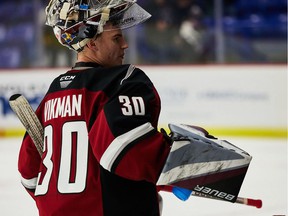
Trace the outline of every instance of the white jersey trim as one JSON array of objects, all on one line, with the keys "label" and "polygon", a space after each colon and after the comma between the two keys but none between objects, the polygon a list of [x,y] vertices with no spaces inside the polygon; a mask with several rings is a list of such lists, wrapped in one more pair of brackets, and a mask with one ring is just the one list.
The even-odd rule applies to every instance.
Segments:
[{"label": "white jersey trim", "polygon": [[21,178],[21,182],[24,187],[28,189],[35,189],[37,184],[37,177],[30,179],[26,179],[22,177]]},{"label": "white jersey trim", "polygon": [[120,85],[122,85],[123,81],[129,78],[133,72],[136,67],[135,66],[131,64],[127,70],[127,72],[124,78],[121,80]]},{"label": "white jersey trim", "polygon": [[115,161],[121,152],[135,140],[153,130],[155,128],[150,124],[152,123],[146,123],[122,135],[115,138],[106,150],[102,156],[100,160],[100,163],[103,168],[109,171],[111,171],[111,169]]}]

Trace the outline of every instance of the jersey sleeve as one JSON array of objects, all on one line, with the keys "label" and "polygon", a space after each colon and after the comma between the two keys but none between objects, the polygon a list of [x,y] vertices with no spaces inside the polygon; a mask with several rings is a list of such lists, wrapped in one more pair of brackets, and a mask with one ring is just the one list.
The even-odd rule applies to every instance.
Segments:
[{"label": "jersey sleeve", "polygon": [[34,193],[36,186],[37,182],[37,178],[41,161],[41,158],[30,136],[26,133],[23,139],[19,154],[18,161],[18,169],[20,173],[21,177],[21,181],[22,185],[26,188],[30,195],[34,198]]},{"label": "jersey sleeve", "polygon": [[169,146],[166,142],[162,134],[157,131],[157,125],[160,109],[160,100],[154,87],[146,75],[140,71],[136,71],[136,73],[127,78],[120,86],[116,94],[111,97],[99,114],[89,134],[93,152],[103,168],[122,177],[134,180],[144,180],[155,184],[166,160],[169,150]]}]

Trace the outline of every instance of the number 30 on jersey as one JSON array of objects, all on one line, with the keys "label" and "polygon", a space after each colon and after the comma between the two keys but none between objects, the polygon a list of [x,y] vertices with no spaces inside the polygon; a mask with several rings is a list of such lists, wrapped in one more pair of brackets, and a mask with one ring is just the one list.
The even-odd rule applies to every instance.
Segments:
[{"label": "number 30 on jersey", "polygon": [[144,116],[145,114],[145,106],[144,101],[142,97],[137,97],[135,96],[131,97],[120,95],[119,97],[119,101],[122,105],[122,108],[121,108],[123,115],[128,116],[136,115],[140,115]]}]

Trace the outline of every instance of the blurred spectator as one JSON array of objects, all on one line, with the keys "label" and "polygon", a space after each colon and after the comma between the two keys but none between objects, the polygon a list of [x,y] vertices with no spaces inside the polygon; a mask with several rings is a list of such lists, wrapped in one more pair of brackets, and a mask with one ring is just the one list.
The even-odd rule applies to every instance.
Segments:
[{"label": "blurred spectator", "polygon": [[215,51],[214,47],[215,40],[213,32],[209,29],[207,29],[203,22],[203,11],[198,5],[194,5],[189,8],[189,13],[186,17],[180,24],[179,33],[180,37],[182,38],[187,45],[184,51],[185,53],[185,61],[192,63],[206,63],[210,61],[214,58]]},{"label": "blurred spectator", "polygon": [[[204,14],[201,8],[197,5],[193,5],[190,9],[189,13],[188,18],[184,20],[181,24],[179,29],[179,33],[181,37],[188,45],[185,50],[182,51],[186,53],[185,61],[192,63],[208,63],[215,62],[216,57],[215,48],[216,41],[215,36],[215,32],[213,28],[209,28],[205,25],[204,20]],[[239,61],[248,63],[252,61],[260,63],[266,61],[266,57],[254,48],[253,44],[248,39],[244,37],[240,34],[224,34],[224,43],[227,59],[231,62]]]},{"label": "blurred spectator", "polygon": [[193,0],[174,0],[173,2],[172,0],[173,8],[174,22],[176,26],[180,26],[183,21],[188,17],[190,9],[193,3]]},{"label": "blurred spectator", "polygon": [[138,44],[141,55],[141,63],[156,64],[164,64],[174,63],[179,60],[179,55],[178,55],[180,51],[177,45],[177,40],[178,30],[173,24],[173,10],[171,5],[168,0],[156,0],[146,6],[148,11],[151,13],[152,17],[147,23],[144,28],[141,28],[142,34],[138,34]]},{"label": "blurred spectator", "polygon": [[202,9],[200,6],[205,8],[206,6],[205,2],[194,0],[156,0],[147,5],[148,10],[152,15],[151,21],[146,24],[145,29],[139,35],[139,39],[140,51],[142,55],[142,63],[150,63],[154,64],[159,63],[165,64],[192,63],[205,63],[214,46],[210,46],[204,47],[204,45],[208,45],[207,42],[211,43],[215,42],[206,34],[202,33],[202,28],[205,29],[202,25]]}]

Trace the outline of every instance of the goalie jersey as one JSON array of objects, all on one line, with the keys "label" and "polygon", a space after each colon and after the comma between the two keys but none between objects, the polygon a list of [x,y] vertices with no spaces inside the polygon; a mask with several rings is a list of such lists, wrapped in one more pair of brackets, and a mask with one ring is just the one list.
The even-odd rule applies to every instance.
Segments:
[{"label": "goalie jersey", "polygon": [[104,68],[94,63],[85,63],[81,62],[76,64],[74,68],[56,78],[52,83],[47,93],[37,109],[36,113],[44,129],[44,151],[41,159],[29,135],[25,134],[19,155],[18,167],[22,177],[21,182],[36,202],[40,216],[61,216],[65,215],[74,216],[78,215],[93,216],[155,216],[159,215],[158,194],[155,186],[170,149],[162,134],[156,130],[160,111],[160,100],[156,90],[151,82],[144,72],[132,65],[123,65],[112,68]]}]

